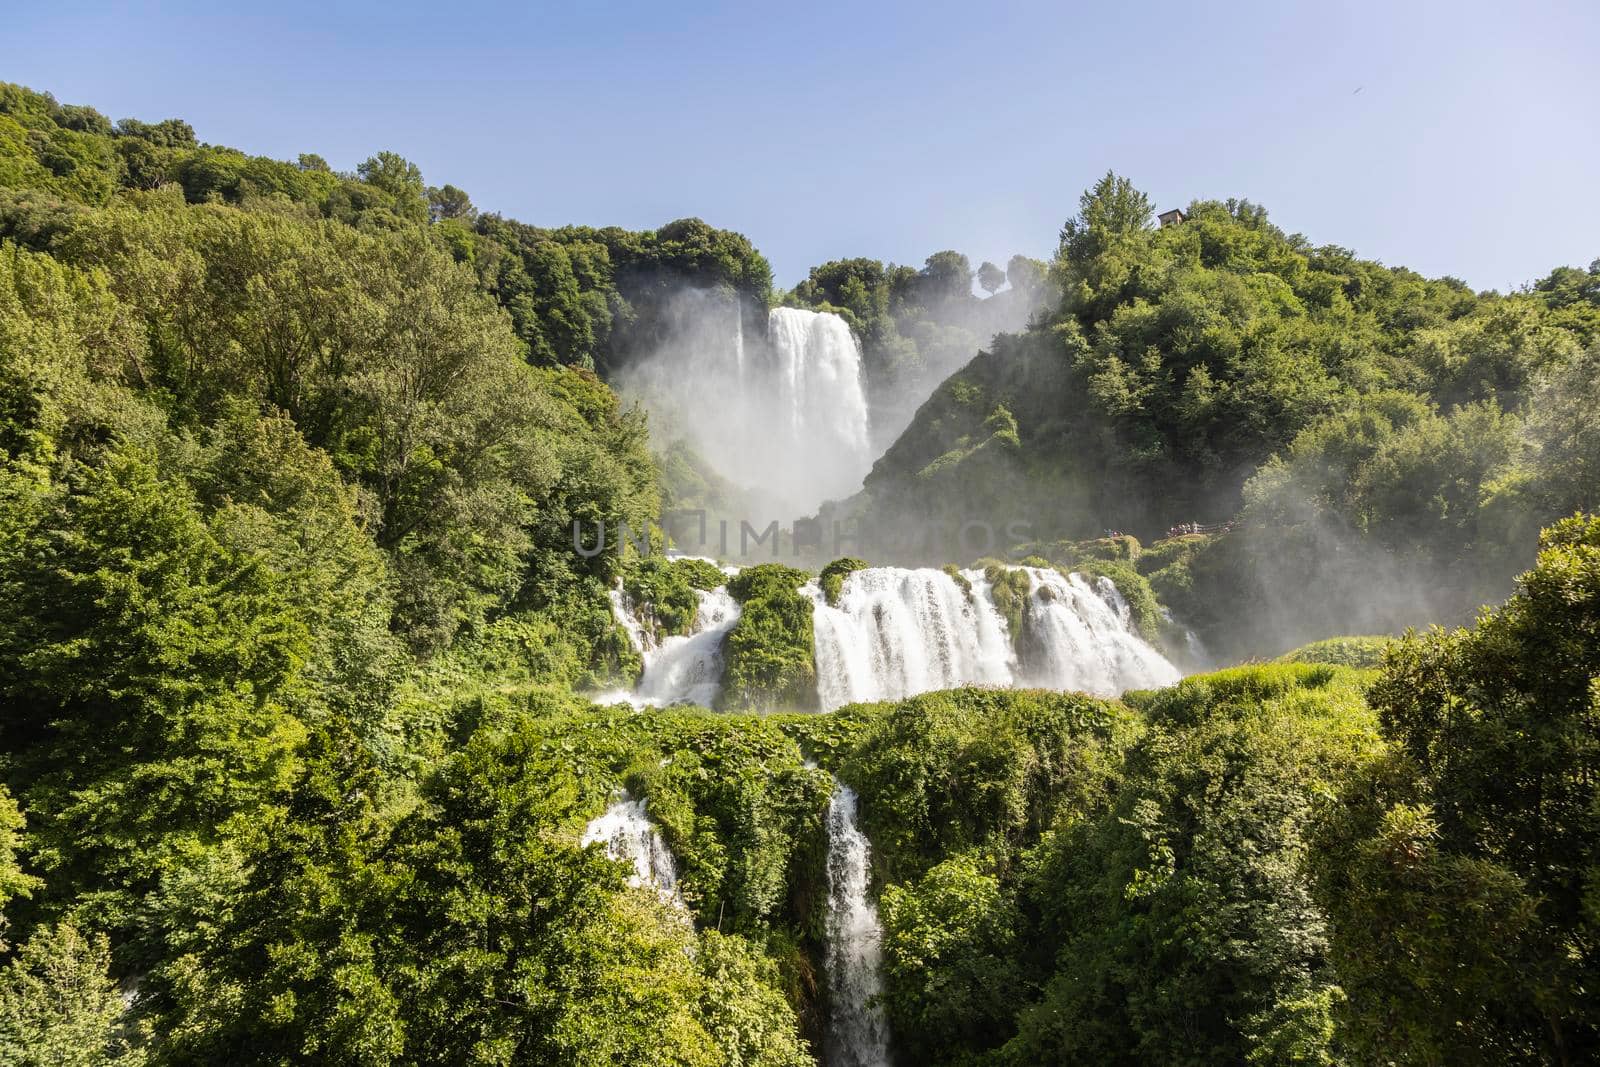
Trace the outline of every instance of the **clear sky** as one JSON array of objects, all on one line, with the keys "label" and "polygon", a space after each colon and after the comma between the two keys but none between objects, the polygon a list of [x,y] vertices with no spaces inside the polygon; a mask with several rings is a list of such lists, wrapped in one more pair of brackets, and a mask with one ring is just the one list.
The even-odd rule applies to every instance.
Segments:
[{"label": "clear sky", "polygon": [[342,170],[385,148],[417,161],[430,183],[463,186],[478,206],[537,224],[590,223],[646,228],[689,214],[747,234],[772,260],[780,285],[794,284],[813,263],[858,254],[915,265],[942,247],[1000,261],[1015,251],[1046,257],[1081,191],[1109,168],[1130,177],[1164,209],[1197,198],[1245,197],[1266,205],[1279,226],[1389,262],[1503,289],[1600,256],[1600,1],[1173,3],[736,3],[563,1],[490,4],[278,0],[235,13],[218,3],[93,4],[13,0],[0,25],[0,76],[119,117],[188,119],[203,140],[286,159],[314,150]]}]

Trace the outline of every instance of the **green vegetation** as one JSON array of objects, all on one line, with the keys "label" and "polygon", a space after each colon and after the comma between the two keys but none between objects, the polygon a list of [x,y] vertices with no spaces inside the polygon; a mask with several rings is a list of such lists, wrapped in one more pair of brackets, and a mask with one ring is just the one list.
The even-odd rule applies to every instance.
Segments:
[{"label": "green vegetation", "polygon": [[983,561],[984,578],[990,584],[990,595],[996,609],[1007,622],[1013,643],[1021,641],[1027,600],[1032,589],[1032,578],[1026,571],[1008,567],[1001,562]]},{"label": "green vegetation", "polygon": [[1296,663],[1319,663],[1371,669],[1382,666],[1384,654],[1396,641],[1392,638],[1379,635],[1331,638],[1309,644],[1290,652],[1279,658],[1279,662]]},{"label": "green vegetation", "polygon": [[1450,1063],[1581,1062],[1600,1051],[1600,1020],[1589,992],[1597,978],[1600,886],[1600,689],[1600,519],[1574,516],[1544,533],[1537,565],[1503,607],[1486,612],[1471,631],[1412,633],[1391,650],[1370,697],[1390,746],[1385,759],[1346,785],[1319,838],[1316,897],[1328,913],[1336,973],[1348,999],[1339,1014],[1353,1054]]},{"label": "green vegetation", "polygon": [[741,605],[742,615],[728,635],[724,652],[725,664],[720,700],[725,707],[764,711],[813,710],[817,701],[813,630],[813,602],[798,590],[810,577],[807,572],[780,564],[763,564],[741,570],[728,584],[729,591]]},{"label": "green vegetation", "polygon": [[726,577],[716,565],[699,559],[669,559],[657,556],[648,556],[632,560],[623,567],[623,591],[635,606],[647,606],[648,610],[641,621],[651,629],[656,640],[669,635],[690,633],[696,621],[699,601],[695,591],[715,589],[726,581]]},{"label": "green vegetation", "polygon": [[1468,619],[1480,603],[1505,596],[1513,575],[1531,559],[1535,530],[1567,513],[1596,507],[1596,340],[1600,335],[1600,265],[1559,269],[1522,292],[1474,294],[1455,279],[1430,280],[1279,231],[1260,207],[1243,201],[1195,202],[1180,225],[1152,228],[1149,201],[1125,180],[1109,175],[1084,196],[1051,269],[1061,302],[1019,335],[1000,337],[941,385],[875,467],[851,509],[869,530],[934,520],[947,535],[925,555],[946,560],[958,554],[955,532],[967,521],[1019,523],[1029,542],[1005,547],[1018,559],[1053,543],[1127,529],[1150,544],[1181,523],[1237,524],[1144,571],[1169,607],[1223,656],[1268,655],[1332,633],[1390,630],[1434,618]]},{"label": "green vegetation", "polygon": [[[746,240],[690,220],[652,232],[540,231],[476,214],[460,189],[427,189],[406,160],[381,152],[352,175],[335,175],[313,156],[288,165],[199,144],[185,123],[118,123],[10,85],[0,89],[0,699],[9,711],[0,727],[0,1063],[251,1062],[806,1062],[788,992],[798,970],[756,930],[777,915],[772,894],[820,805],[783,802],[784,823],[760,808],[710,824],[688,809],[674,843],[708,842],[686,884],[730,913],[727,937],[696,934],[643,895],[625,892],[615,863],[576,848],[576,831],[641,755],[583,776],[561,750],[529,755],[531,721],[579,714],[571,690],[638,672],[638,658],[610,615],[605,590],[623,571],[620,546],[575,553],[574,526],[648,529],[660,506],[644,423],[594,373],[644,343],[668,287],[727,284],[763,304],[771,274]],[[635,561],[626,573],[676,605],[710,580],[702,564]],[[720,832],[749,838],[734,860],[716,860]]]},{"label": "green vegetation", "polygon": [[869,566],[866,561],[853,557],[845,557],[833,561],[824,567],[818,577],[818,582],[828,604],[837,605],[844,579],[850,574]]}]

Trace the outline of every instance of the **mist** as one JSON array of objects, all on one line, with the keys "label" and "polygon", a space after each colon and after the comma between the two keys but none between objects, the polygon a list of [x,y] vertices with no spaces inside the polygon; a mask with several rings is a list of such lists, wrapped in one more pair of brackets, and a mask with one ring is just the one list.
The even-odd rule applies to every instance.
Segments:
[{"label": "mist", "polygon": [[713,489],[686,495],[669,484],[669,504],[705,507],[713,514],[762,528],[774,520],[784,525],[858,492],[874,461],[908,425],[916,410],[943,380],[970,360],[995,332],[1022,328],[1044,299],[1043,286],[1015,287],[983,299],[968,291],[929,301],[913,337],[903,338],[890,359],[868,350],[842,314],[782,305],[765,313],[726,289],[683,288],[667,299],[656,345],[623,366],[614,381],[621,396],[646,408],[656,449]]}]

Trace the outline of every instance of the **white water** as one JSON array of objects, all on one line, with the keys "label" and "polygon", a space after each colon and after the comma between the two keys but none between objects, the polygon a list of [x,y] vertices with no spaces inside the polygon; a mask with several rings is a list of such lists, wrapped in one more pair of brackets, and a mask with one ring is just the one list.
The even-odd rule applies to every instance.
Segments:
[{"label": "white water", "polygon": [[1132,689],[1164,687],[1178,682],[1182,673],[1136,633],[1128,605],[1109,578],[1100,577],[1091,582],[1080,574],[1065,576],[1056,571],[1042,568],[1023,568],[1034,583],[1026,607],[1016,680],[1019,685],[1086,692],[1107,697]]},{"label": "white water", "polygon": [[645,800],[634,800],[624,790],[602,815],[591,821],[586,827],[580,841],[582,846],[603,842],[609,855],[616,860],[630,863],[634,870],[627,880],[632,887],[653,887],[663,899],[681,908],[686,907],[677,889],[677,875],[672,854],[648,818]]},{"label": "white water", "polygon": [[1012,652],[1004,620],[994,608],[982,572],[963,572],[974,587],[970,597],[941,570],[885,568],[859,570],[845,578],[836,607],[828,604],[815,583],[805,588],[814,600],[815,653],[821,708],[830,711],[851,702],[893,699],[965,684],[1008,685],[1012,680]]},{"label": "white water", "polygon": [[642,401],[651,416],[652,437],[664,442],[681,436],[709,465],[737,486],[755,493],[772,514],[740,516],[762,530],[773,517],[785,523],[798,515],[814,513],[821,502],[856,492],[874,459],[860,348],[844,320],[835,314],[780,307],[769,312],[765,339],[746,335],[743,310],[735,298],[712,290],[690,290],[676,297],[665,320],[668,330],[661,346],[622,371],[617,385],[628,398]]},{"label": "white water", "polygon": [[835,314],[780,307],[769,312],[768,335],[775,361],[774,369],[780,417],[799,468],[769,472],[767,476],[784,484],[799,484],[814,501],[846,495],[858,488],[872,461],[868,408],[861,377],[861,351],[844,320]]},{"label": "white water", "polygon": [[887,1022],[875,1000],[881,992],[880,964],[882,936],[875,907],[868,896],[870,845],[857,826],[857,796],[849,787],[836,782],[827,815],[828,846],[827,869],[829,897],[826,925],[826,965],[830,1010],[827,1038],[828,1067],[885,1067],[889,1063]]},{"label": "white water", "polygon": [[[970,593],[941,569],[880,567],[859,570],[843,578],[837,605],[829,605],[816,581],[801,588],[813,601],[814,648],[820,708],[829,712],[850,703],[901,699],[921,693],[967,685],[1037,687],[1113,697],[1131,689],[1158,688],[1176,683],[1183,673],[1138,634],[1127,603],[1109,579],[1067,575],[1045,568],[1023,568],[1031,585],[1015,640],[982,570],[963,571]],[[645,661],[636,689],[597,695],[597,702],[625,701],[638,708],[687,703],[713,707],[720,688],[723,643],[740,616],[740,608],[725,588],[697,592],[699,607],[691,633],[654,643],[642,615],[649,607],[631,605],[619,588],[611,591],[612,610]]]},{"label": "white water", "polygon": [[1025,609],[1022,639],[1014,644],[1006,620],[995,607],[990,586],[980,571],[962,571],[973,588],[969,597],[945,572],[932,569],[868,568],[845,577],[836,606],[828,605],[815,583],[805,587],[814,600],[813,618],[820,705],[827,712],[851,702],[895,699],[959,685],[1032,686],[1114,696],[1130,689],[1159,687],[1175,683],[1182,674],[1135,631],[1128,606],[1109,580],[1100,579],[1093,586],[1080,575],[1066,577],[1053,570],[1025,568],[1033,585]]},{"label": "white water", "polygon": [[696,590],[698,605],[695,620],[688,635],[671,635],[655,644],[637,611],[619,587],[609,593],[613,614],[643,658],[644,667],[638,683],[632,691],[620,691],[597,695],[597,703],[626,702],[636,707],[662,707],[685,702],[711,708],[718,695],[723,668],[721,649],[725,637],[740,617],[740,607],[724,586],[711,590]]}]

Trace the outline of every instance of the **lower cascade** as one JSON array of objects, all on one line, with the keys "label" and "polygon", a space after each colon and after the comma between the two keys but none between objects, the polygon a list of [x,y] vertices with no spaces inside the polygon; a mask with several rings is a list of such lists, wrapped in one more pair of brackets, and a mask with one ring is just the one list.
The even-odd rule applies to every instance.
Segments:
[{"label": "lower cascade", "polygon": [[857,794],[847,786],[836,782],[827,813],[828,852],[827,873],[829,894],[826,927],[826,971],[830,1010],[827,1034],[827,1063],[832,1067],[885,1067],[889,1064],[888,1025],[878,1001],[881,991],[880,963],[882,934],[875,908],[868,896],[870,846],[857,825]]},{"label": "lower cascade", "polygon": [[970,596],[941,570],[884,567],[859,570],[845,577],[836,605],[829,605],[816,585],[806,587],[814,600],[815,650],[820,706],[829,711],[852,702],[897,699],[924,692],[966,684],[1008,685],[1012,680],[1012,652],[1003,617],[994,609],[982,572],[962,572],[973,587]]},{"label": "lower cascade", "polygon": [[579,842],[583,846],[603,841],[609,856],[616,860],[630,863],[634,871],[627,880],[635,888],[652,887],[665,900],[679,907],[686,906],[678,892],[676,867],[671,853],[648,817],[645,800],[633,798],[623,790],[601,816],[588,823]]},{"label": "lower cascade", "polygon": [[1114,696],[1130,689],[1163,687],[1178,682],[1182,673],[1136,633],[1128,604],[1108,578],[1090,579],[1043,568],[1019,568],[1029,576],[1030,590],[1022,610],[1020,640],[1013,641],[1007,621],[995,604],[993,590],[980,570],[960,571],[965,589],[947,572],[932,569],[866,568],[844,577],[836,605],[829,605],[815,584],[807,587],[814,600],[815,655],[821,708],[831,711],[851,702],[893,699],[960,685],[1032,686]]},{"label": "lower cascade", "polygon": [[740,616],[740,607],[724,586],[713,590],[697,590],[698,604],[694,623],[688,635],[671,635],[653,645],[644,626],[619,588],[611,591],[612,610],[645,663],[638,683],[631,692],[606,694],[596,698],[603,703],[613,699],[627,701],[637,707],[660,707],[683,703],[712,707],[718,692],[723,669],[722,644]]},{"label": "lower cascade", "polygon": [[1091,581],[1080,574],[1064,575],[1055,570],[1028,567],[1023,568],[1033,583],[1026,606],[1016,682],[1021,685],[1113,696],[1130,689],[1164,687],[1176,683],[1182,674],[1134,630],[1130,608],[1112,581],[1102,576]]}]

